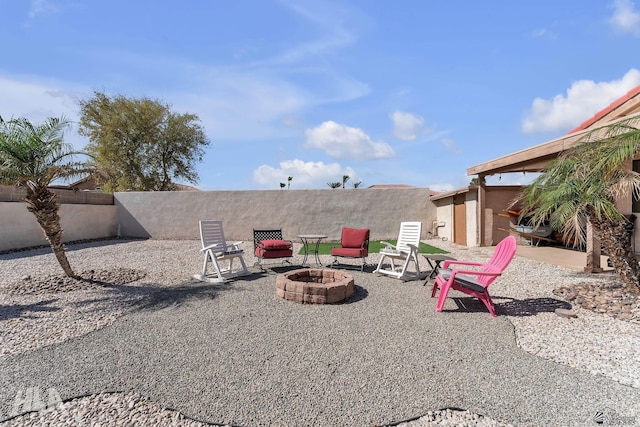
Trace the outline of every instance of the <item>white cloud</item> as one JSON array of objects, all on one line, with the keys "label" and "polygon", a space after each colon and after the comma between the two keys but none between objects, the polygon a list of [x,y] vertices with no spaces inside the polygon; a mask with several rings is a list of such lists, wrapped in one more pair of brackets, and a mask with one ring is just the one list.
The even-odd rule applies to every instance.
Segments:
[{"label": "white cloud", "polygon": [[452,191],[459,189],[468,187],[473,177],[465,174],[467,173],[457,173],[448,177],[448,182],[438,182],[426,184],[428,188],[434,191],[443,192],[441,193]]},{"label": "white cloud", "polygon": [[541,173],[525,173],[515,172],[513,173],[509,173],[493,175],[486,177],[486,185],[528,185],[532,183]]},{"label": "white cloud", "polygon": [[534,30],[532,34],[534,38],[542,38],[553,41],[557,39],[558,38],[557,34],[550,30],[545,28],[542,28]]},{"label": "white cloud", "polygon": [[[109,94],[121,93],[131,97],[148,96],[169,103],[178,112],[196,113],[212,140],[229,140],[287,138],[298,134],[307,127],[294,119],[316,106],[350,101],[368,94],[371,90],[366,84],[332,66],[327,57],[355,43],[359,22],[352,23],[358,12],[337,5],[314,2],[302,3],[291,0],[279,0],[280,5],[309,30],[309,35],[283,45],[272,43],[274,49],[262,49],[262,42],[249,43],[243,47],[248,53],[227,64],[223,58],[210,58],[205,62],[190,61],[184,56],[155,56],[142,52],[120,50],[116,48],[93,49],[82,53],[92,62],[108,64],[90,74],[91,85]],[[79,6],[77,2],[66,0],[29,0],[31,17]],[[153,83],[148,80],[148,69],[155,69]],[[31,104],[38,108],[39,103],[35,99]],[[21,81],[23,77],[17,76],[16,80]]]},{"label": "white cloud", "polygon": [[390,115],[390,116],[394,124],[394,136],[399,139],[407,141],[414,141],[424,126],[424,118],[407,112],[396,111]]},{"label": "white cloud", "polygon": [[635,34],[640,36],[640,13],[636,10],[634,2],[630,0],[616,0],[614,3],[614,12],[609,21],[613,28],[619,32]]},{"label": "white cloud", "polygon": [[330,156],[334,158],[347,158],[359,160],[376,159],[382,159],[395,157],[396,153],[394,149],[386,143],[382,142],[373,142],[369,136],[361,129],[339,124],[333,121],[327,121],[315,128],[307,129],[305,133],[307,138],[306,146],[312,148],[317,148],[325,152]]},{"label": "white cloud", "polygon": [[49,0],[31,0],[30,2],[28,16],[30,19],[34,18],[38,15],[46,14],[58,11],[58,7],[54,3]]},{"label": "white cloud", "polygon": [[217,69],[192,70],[195,85],[189,92],[172,94],[172,104],[180,110],[198,113],[207,131],[214,138],[225,138],[237,139],[261,137],[268,138],[278,135],[278,131],[293,129],[285,122],[310,104],[310,95],[299,88],[282,80],[257,74],[243,73]]},{"label": "white cloud", "polygon": [[567,131],[575,127],[632,89],[640,84],[640,71],[636,69],[630,69],[621,79],[597,83],[591,80],[581,80],[573,83],[567,91],[566,96],[560,94],[549,100],[538,98],[534,99],[532,106],[523,120],[522,129],[523,133],[534,133],[548,131]]},{"label": "white cloud", "polygon": [[[68,119],[75,122],[79,120],[79,111],[78,100],[85,94],[90,93],[89,89],[81,87],[75,87],[52,81],[40,81],[24,77],[17,78],[0,75],[0,116],[5,119],[24,117],[36,125],[51,117],[59,117],[64,116]],[[65,135],[65,140],[73,144],[76,149],[82,149],[86,142],[77,135],[74,124]]]},{"label": "white cloud", "polygon": [[427,186],[430,190],[439,192],[444,193],[451,191],[455,189],[453,185],[449,183],[436,183],[432,184],[428,184]]},{"label": "white cloud", "polygon": [[448,138],[445,138],[441,140],[441,142],[446,150],[454,154],[461,154],[462,150],[456,145],[454,141]]},{"label": "white cloud", "polygon": [[327,183],[332,182],[341,181],[343,175],[347,175],[351,177],[351,182],[357,182],[359,179],[355,171],[349,167],[344,167],[337,163],[326,164],[322,162],[305,162],[299,159],[280,161],[278,169],[268,165],[263,165],[253,171],[253,181],[263,187],[276,189],[280,188],[279,183],[286,183],[289,176],[293,177],[291,184],[291,189],[322,188],[328,188]]},{"label": "white cloud", "polygon": [[54,82],[45,82],[33,80],[26,78],[16,78],[0,75],[0,92],[2,96],[0,100],[0,115],[5,118],[16,117],[25,117],[33,121],[41,121],[47,117],[65,115],[70,118],[76,118],[79,107],[75,98],[77,94]]}]

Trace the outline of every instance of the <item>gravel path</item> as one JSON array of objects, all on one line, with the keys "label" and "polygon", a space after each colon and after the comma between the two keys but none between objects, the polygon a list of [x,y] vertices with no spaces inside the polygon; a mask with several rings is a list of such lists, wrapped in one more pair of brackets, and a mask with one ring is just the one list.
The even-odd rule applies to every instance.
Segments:
[{"label": "gravel path", "polygon": [[[204,284],[189,279],[201,266],[198,241],[106,241],[71,246],[68,253],[72,266],[80,271],[89,269],[142,271],[144,278],[121,286],[24,295],[12,293],[13,285],[29,276],[56,274],[60,268],[47,249],[0,255],[0,420],[25,411],[35,402],[52,406],[61,400],[67,403],[8,421],[6,425],[74,424],[99,422],[109,425],[141,423],[160,425],[200,425],[167,408],[174,408],[194,420],[249,426],[276,425],[383,425],[416,418],[408,426],[449,425],[595,425],[594,415],[608,424],[640,425],[640,325],[579,309],[577,319],[558,318],[552,311],[569,305],[551,292],[560,286],[606,280],[604,276],[591,276],[517,257],[491,288],[500,316],[492,319],[478,302],[462,297],[449,298],[444,313],[435,313],[435,301],[421,281],[403,282],[353,270],[359,293],[346,304],[326,306],[301,305],[279,299],[275,293],[275,273],[259,273],[224,285]],[[445,242],[432,241],[458,258],[486,260],[491,254],[487,248],[464,249]],[[251,242],[245,244],[247,264],[252,264]],[[461,408],[469,412],[447,410],[443,408]]]}]

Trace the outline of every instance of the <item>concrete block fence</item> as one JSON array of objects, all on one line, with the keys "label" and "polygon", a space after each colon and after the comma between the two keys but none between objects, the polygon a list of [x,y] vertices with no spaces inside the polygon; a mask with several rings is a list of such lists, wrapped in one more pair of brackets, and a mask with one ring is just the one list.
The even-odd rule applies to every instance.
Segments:
[{"label": "concrete block fence", "polygon": [[[69,241],[110,237],[117,235],[117,209],[113,203],[114,197],[110,194],[97,193],[56,189],[52,191],[57,193],[61,202],[60,215],[64,241]],[[48,244],[32,213],[28,212],[26,204],[22,201],[25,193],[23,189],[19,189],[9,186],[0,186],[0,251],[4,251]]]},{"label": "concrete block fence", "polygon": [[[424,239],[436,218],[436,207],[429,199],[429,188],[413,188],[409,189],[346,189],[300,190],[214,191],[190,192],[125,192],[112,195],[83,192],[65,194],[60,211],[65,241],[122,236],[161,239],[199,239],[198,221],[204,219],[218,219],[223,221],[226,238],[230,240],[252,240],[253,228],[282,228],[285,239],[296,240],[298,234],[322,234],[328,236],[327,240],[339,241],[342,227],[370,228],[372,240],[397,238],[400,221],[422,221]],[[43,245],[47,242],[33,217],[18,196],[6,194],[6,188],[0,187],[0,251]],[[106,204],[110,196],[113,204]]]},{"label": "concrete block fence", "polygon": [[161,239],[199,239],[198,221],[204,219],[218,219],[223,221],[225,236],[228,240],[252,240],[253,229],[282,228],[284,238],[292,240],[299,234],[322,234],[328,236],[328,240],[339,240],[342,227],[370,228],[372,240],[397,238],[400,221],[423,221],[423,238],[436,218],[436,208],[429,199],[429,189],[425,188],[410,189],[345,189],[184,192],[145,192],[117,193],[115,197],[121,234],[134,237],[149,237]]}]

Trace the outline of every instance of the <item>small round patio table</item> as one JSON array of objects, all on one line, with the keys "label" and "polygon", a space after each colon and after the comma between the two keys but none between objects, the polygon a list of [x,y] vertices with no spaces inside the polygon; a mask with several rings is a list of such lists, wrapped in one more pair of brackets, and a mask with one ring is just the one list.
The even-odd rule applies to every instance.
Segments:
[{"label": "small round patio table", "polygon": [[322,239],[326,238],[326,235],[308,234],[298,235],[298,238],[300,238],[303,244],[304,257],[302,262],[302,266],[308,265],[307,262],[309,254],[313,254],[317,265],[322,266],[319,257],[319,245]]}]

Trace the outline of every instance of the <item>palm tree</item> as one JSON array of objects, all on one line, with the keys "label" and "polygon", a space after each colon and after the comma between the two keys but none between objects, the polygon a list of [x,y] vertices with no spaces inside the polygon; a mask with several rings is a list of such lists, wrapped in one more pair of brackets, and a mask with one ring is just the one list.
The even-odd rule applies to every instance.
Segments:
[{"label": "palm tree", "polygon": [[294,177],[290,176],[287,179],[288,183],[287,184],[287,189],[291,188],[290,187],[291,182],[293,178]]},{"label": "palm tree", "polygon": [[633,250],[626,227],[628,220],[616,207],[616,200],[633,194],[635,198],[640,198],[640,175],[629,168],[630,161],[640,150],[640,117],[636,116],[589,132],[577,144],[547,166],[543,174],[522,191],[523,215],[531,216],[535,226],[548,220],[553,228],[560,230],[577,245],[585,242],[584,231],[588,222],[600,238],[603,246],[623,284],[633,292],[640,294],[640,266]]},{"label": "palm tree", "polygon": [[87,171],[81,163],[72,161],[73,155],[82,153],[73,151],[71,145],[63,143],[63,131],[70,124],[64,117],[47,119],[42,125],[34,126],[25,117],[4,121],[0,116],[0,182],[15,185],[26,189],[25,201],[29,212],[34,214],[66,276],[75,276],[65,253],[62,241],[62,230],[58,211],[59,207],[57,195],[47,188],[54,180],[70,177]]},{"label": "palm tree", "polygon": [[352,185],[354,189],[360,188],[361,184],[362,186],[362,181],[360,181],[352,183]]},{"label": "palm tree", "polygon": [[331,182],[326,184],[333,189],[340,188],[342,184],[341,182]]},{"label": "palm tree", "polygon": [[350,178],[351,177],[347,175],[343,175],[342,180],[342,188],[344,189],[346,185],[347,181],[348,182]]}]

